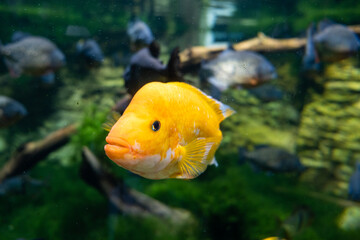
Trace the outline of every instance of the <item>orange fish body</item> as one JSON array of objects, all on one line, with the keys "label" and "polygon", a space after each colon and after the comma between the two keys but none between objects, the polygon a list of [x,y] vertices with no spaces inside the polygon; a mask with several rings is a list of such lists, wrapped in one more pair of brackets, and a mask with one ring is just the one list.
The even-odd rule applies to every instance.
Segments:
[{"label": "orange fish body", "polygon": [[235,112],[232,109],[218,101],[213,99],[194,87],[185,83],[177,82],[166,83],[152,82],[142,87],[135,95],[124,113],[111,129],[106,139],[105,152],[110,159],[120,166],[146,178],[153,179],[176,178],[189,179],[194,178],[204,172],[209,164],[214,163],[214,155],[222,139],[222,133],[219,128],[220,122]]},{"label": "orange fish body", "polygon": [[270,237],[263,239],[264,240],[286,240],[286,239],[278,237]]}]

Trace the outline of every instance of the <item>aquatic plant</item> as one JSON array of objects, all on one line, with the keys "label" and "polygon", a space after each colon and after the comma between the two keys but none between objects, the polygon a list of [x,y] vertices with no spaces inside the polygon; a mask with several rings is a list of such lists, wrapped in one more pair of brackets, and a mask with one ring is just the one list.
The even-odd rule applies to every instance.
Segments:
[{"label": "aquatic plant", "polygon": [[81,159],[81,155],[82,147],[87,146],[93,152],[98,156],[105,156],[104,151],[104,145],[106,144],[105,139],[107,133],[102,126],[107,120],[107,116],[109,111],[105,110],[99,110],[98,106],[94,104],[89,104],[84,110],[82,119],[79,125],[77,133],[73,136],[71,140],[71,144],[75,147],[75,153],[74,160],[78,163]]}]

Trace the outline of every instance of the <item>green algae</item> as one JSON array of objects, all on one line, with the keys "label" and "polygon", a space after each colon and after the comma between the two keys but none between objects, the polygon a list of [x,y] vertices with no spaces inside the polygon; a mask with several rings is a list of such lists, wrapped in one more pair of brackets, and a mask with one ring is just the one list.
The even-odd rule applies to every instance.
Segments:
[{"label": "green algae", "polygon": [[[352,170],[359,152],[360,136],[359,127],[360,123],[359,116],[359,108],[360,74],[354,66],[354,59],[342,61],[338,63],[327,65],[321,78],[324,87],[324,91],[320,98],[315,99],[304,107],[302,114],[297,141],[297,147],[299,155],[306,157],[305,164],[315,168],[322,165],[326,162],[326,168],[330,171],[324,175],[328,175],[328,182],[325,181],[323,187],[327,192],[337,195],[345,197],[347,193],[348,182],[351,175],[349,172],[344,173],[344,169]],[[316,156],[319,150],[325,154],[322,156]],[[326,141],[326,145],[320,146],[322,141]],[[324,173],[319,173],[315,178]],[[314,178],[309,178],[311,183]]]}]

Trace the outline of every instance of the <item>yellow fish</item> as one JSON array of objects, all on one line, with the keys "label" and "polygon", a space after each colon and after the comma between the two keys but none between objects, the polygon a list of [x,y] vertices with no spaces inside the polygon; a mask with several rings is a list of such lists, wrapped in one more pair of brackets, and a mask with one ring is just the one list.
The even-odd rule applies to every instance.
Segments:
[{"label": "yellow fish", "polygon": [[105,151],[107,156],[118,165],[145,178],[154,179],[176,178],[187,179],[195,178],[205,171],[209,164],[216,163],[214,155],[222,139],[222,133],[219,128],[220,122],[235,112],[231,108],[212,98],[193,86],[180,82],[161,83],[157,82],[151,82],[142,87],[134,96],[124,113],[112,127],[106,139]]},{"label": "yellow fish", "polygon": [[282,238],[277,237],[269,237],[262,240],[287,240]]}]

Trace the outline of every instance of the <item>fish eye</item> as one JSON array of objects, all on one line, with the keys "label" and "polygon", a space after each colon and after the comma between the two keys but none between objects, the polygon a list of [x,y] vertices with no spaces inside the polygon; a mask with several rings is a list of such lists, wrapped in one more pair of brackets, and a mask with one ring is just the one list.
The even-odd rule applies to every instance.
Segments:
[{"label": "fish eye", "polygon": [[161,125],[160,121],[157,120],[153,122],[152,127],[151,127],[154,132],[158,131],[159,130]]}]

